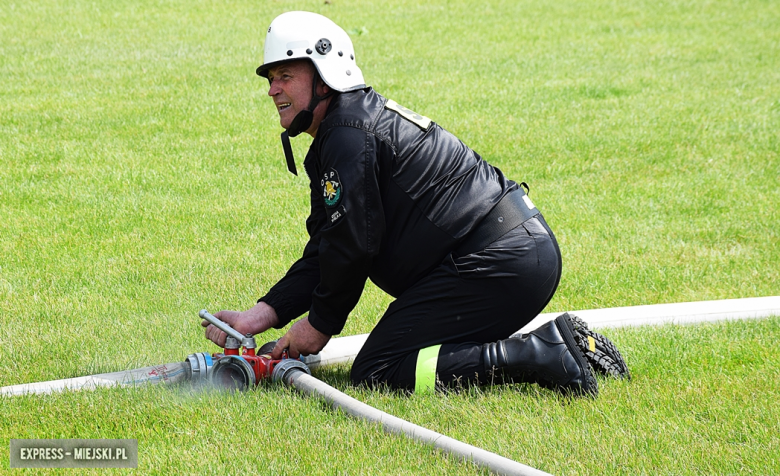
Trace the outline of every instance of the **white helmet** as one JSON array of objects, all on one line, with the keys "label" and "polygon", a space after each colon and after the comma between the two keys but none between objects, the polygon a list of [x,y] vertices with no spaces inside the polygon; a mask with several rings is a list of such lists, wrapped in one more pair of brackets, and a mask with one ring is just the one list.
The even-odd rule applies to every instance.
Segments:
[{"label": "white helmet", "polygon": [[364,88],[365,84],[362,72],[355,62],[354,48],[348,34],[331,20],[321,15],[309,12],[294,11],[281,14],[275,18],[268,29],[264,47],[264,62],[256,71],[258,75],[268,78],[268,69],[284,62],[300,59],[308,59],[314,64],[322,80],[333,90],[343,92]]}]

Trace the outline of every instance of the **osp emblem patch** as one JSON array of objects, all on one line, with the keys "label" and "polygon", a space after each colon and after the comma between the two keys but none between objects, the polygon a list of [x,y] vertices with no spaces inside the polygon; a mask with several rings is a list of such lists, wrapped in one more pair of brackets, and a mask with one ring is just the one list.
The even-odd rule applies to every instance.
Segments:
[{"label": "osp emblem patch", "polygon": [[341,199],[343,190],[337,171],[331,167],[330,171],[326,172],[323,176],[321,183],[325,205],[328,207],[334,207],[338,205]]}]

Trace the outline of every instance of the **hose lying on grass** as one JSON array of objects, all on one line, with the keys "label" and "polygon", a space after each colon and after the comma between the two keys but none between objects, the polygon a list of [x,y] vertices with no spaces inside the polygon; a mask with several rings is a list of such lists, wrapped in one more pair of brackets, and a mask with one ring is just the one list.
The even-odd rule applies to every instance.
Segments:
[{"label": "hose lying on grass", "polygon": [[312,376],[300,361],[288,360],[274,368],[273,378],[274,382],[281,381],[307,395],[322,397],[331,407],[342,410],[349,415],[361,419],[381,424],[386,433],[401,434],[429,445],[465,461],[470,461],[489,470],[495,474],[527,476],[551,476],[544,472],[493,453],[462,442],[404,420],[372,407],[353,398]]}]

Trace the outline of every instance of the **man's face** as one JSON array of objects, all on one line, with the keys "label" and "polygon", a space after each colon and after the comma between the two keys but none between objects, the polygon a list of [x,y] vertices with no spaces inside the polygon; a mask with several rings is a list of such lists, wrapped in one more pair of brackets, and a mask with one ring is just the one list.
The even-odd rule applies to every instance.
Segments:
[{"label": "man's face", "polygon": [[268,78],[270,82],[270,88],[268,94],[273,100],[280,117],[280,123],[283,128],[287,129],[297,114],[308,107],[312,97],[312,84],[314,73],[314,68],[308,61],[302,60],[282,64],[269,70]]}]

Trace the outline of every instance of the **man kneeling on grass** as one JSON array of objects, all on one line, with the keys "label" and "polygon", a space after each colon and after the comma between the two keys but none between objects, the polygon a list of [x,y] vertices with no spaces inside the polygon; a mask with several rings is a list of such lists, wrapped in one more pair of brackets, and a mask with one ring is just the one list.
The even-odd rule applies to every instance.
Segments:
[{"label": "man kneeling on grass", "polygon": [[[582,322],[566,313],[528,334],[509,337],[542,311],[556,291],[561,274],[561,255],[553,233],[526,193],[528,187],[510,180],[441,126],[366,87],[349,35],[329,19],[311,12],[286,12],[275,19],[267,31],[263,63],[256,72],[270,81],[269,93],[279,113],[285,154],[290,172],[297,173],[288,138],[305,132],[314,138],[303,164],[310,180],[311,210],[306,225],[310,238],[301,257],[255,306],[245,312],[221,311],[215,315],[243,333],[258,334],[272,327],[281,328],[308,311],[277,343],[271,356],[278,359],[286,348],[291,357],[319,352],[333,335],[340,334],[368,279],[396,298],[371,333],[352,366],[351,377],[355,384],[383,385],[409,391],[425,391],[440,386],[479,385],[503,382],[533,382],[568,393],[597,395],[598,390],[593,369],[628,375],[621,357],[605,337],[589,332]],[[207,338],[223,346],[226,334],[204,321]]]}]

